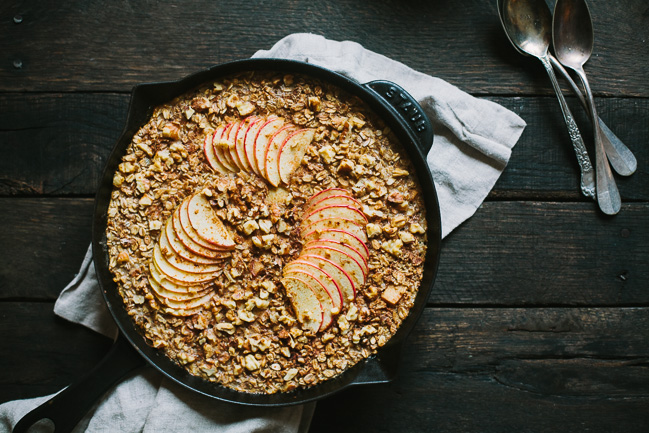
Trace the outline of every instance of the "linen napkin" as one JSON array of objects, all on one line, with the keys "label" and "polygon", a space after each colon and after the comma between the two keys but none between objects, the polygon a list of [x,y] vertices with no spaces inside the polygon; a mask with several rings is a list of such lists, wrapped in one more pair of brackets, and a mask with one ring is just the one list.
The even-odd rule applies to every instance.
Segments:
[{"label": "linen napkin", "polygon": [[[338,42],[313,34],[293,34],[282,39],[267,51],[258,51],[253,57],[280,58],[300,60],[328,68],[363,83],[377,79],[390,80],[401,86],[417,100],[432,121],[435,134],[434,142],[427,159],[432,171],[440,203],[442,222],[442,235],[445,236],[475,212],[495,183],[508,162],[512,149],[525,127],[525,122],[512,112],[492,102],[475,98],[443,80],[426,75],[350,41]],[[103,398],[75,428],[75,432],[173,432],[177,431],[208,432],[307,432],[315,404],[280,408],[259,408],[229,404],[198,395],[163,377],[151,368],[145,367],[119,384]],[[62,292],[54,307],[55,314],[112,338],[116,337],[117,329],[103,301],[89,249],[78,274]],[[22,416],[51,397],[47,396],[10,402],[0,405],[0,430],[9,431]]]}]

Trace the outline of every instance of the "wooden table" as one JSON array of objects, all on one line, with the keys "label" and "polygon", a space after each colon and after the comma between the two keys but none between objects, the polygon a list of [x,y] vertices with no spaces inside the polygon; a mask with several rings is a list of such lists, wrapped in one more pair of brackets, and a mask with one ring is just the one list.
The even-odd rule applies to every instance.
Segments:
[{"label": "wooden table", "polygon": [[[645,0],[590,1],[596,36],[595,53],[586,66],[601,117],[634,152],[640,164],[634,176],[617,179],[624,204],[618,216],[607,217],[579,193],[577,164],[549,81],[539,62],[516,54],[501,29],[494,1],[293,1],[282,2],[256,1],[62,2],[25,0],[0,4],[0,402],[52,393],[93,367],[111,345],[105,338],[53,316],[52,306],[62,288],[74,277],[89,244],[94,192],[105,161],[124,124],[131,86],[141,82],[174,80],[218,63],[246,58],[292,32],[315,32],[336,40],[352,40],[428,74],[440,77],[476,96],[498,102],[523,117],[529,123],[495,189],[474,216],[444,240],[439,273],[425,312],[409,339],[395,383],[351,389],[318,403],[311,431],[541,432],[545,431],[649,432],[649,78],[649,7]],[[587,143],[591,147],[590,123],[574,97],[568,98]]]}]

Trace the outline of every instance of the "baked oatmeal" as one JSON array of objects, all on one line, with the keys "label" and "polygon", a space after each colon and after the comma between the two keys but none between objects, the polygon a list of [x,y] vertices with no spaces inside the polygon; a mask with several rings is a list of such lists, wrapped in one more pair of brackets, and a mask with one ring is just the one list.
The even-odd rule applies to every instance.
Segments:
[{"label": "baked oatmeal", "polygon": [[422,276],[427,240],[423,198],[412,164],[392,133],[362,101],[329,84],[305,76],[255,72],[229,77],[206,85],[156,108],[148,122],[135,134],[114,176],[107,231],[110,268],[129,315],[149,343],[194,375],[247,393],[274,393],[312,386],[334,377],[377,351],[396,331],[413,305]]}]

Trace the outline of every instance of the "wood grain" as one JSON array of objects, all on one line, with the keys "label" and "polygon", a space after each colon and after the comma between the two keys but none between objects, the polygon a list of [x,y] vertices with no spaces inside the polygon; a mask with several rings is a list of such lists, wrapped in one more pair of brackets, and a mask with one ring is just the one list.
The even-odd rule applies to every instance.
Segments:
[{"label": "wood grain", "polygon": [[[0,8],[0,91],[128,91],[135,83],[173,79],[219,63],[249,57],[259,49],[267,49],[284,36],[296,32],[314,32],[332,39],[362,41],[367,48],[403,62],[420,71],[445,79],[475,94],[552,94],[551,86],[539,62],[517,54],[508,42],[500,25],[495,3],[478,0],[463,1],[461,14],[453,1],[409,1],[379,0],[361,6],[354,0],[319,1],[291,0],[282,2],[194,1],[160,1],[153,7],[94,0],[53,6],[50,2],[3,3]],[[605,0],[592,0],[591,5],[596,37],[595,52],[587,67],[593,89],[599,95],[649,96],[649,83],[644,78],[649,67],[649,57],[637,55],[646,52],[647,28],[647,6],[645,0],[634,0],[614,5]],[[23,19],[16,25],[12,19],[18,13]]]},{"label": "wood grain", "polygon": [[[509,382],[529,381],[528,385],[521,386],[550,394],[579,393],[570,383],[559,384],[542,381],[532,375],[518,375],[511,367],[501,368],[516,364],[533,368],[536,361],[564,361],[563,366],[568,369],[571,361],[615,360],[631,363],[639,360],[638,367],[649,359],[649,318],[649,309],[645,307],[609,308],[519,308],[488,308],[482,307],[450,308],[429,307],[425,312],[409,337],[402,361],[404,370],[411,371],[448,371],[469,373],[481,370],[506,377],[511,376]],[[629,384],[636,392],[645,386],[649,377],[649,369],[645,369],[635,385]]]},{"label": "wood grain", "polygon": [[[580,178],[577,160],[557,101],[555,97],[535,98],[509,98],[499,97],[489,99],[513,111],[526,121],[527,126],[513,150],[510,161],[491,193],[489,197],[500,199],[527,199],[588,201],[580,192],[579,186]],[[638,170],[629,177],[614,176],[624,201],[649,200],[649,147],[645,145],[649,140],[649,129],[645,130],[643,124],[649,110],[649,106],[644,105],[646,99],[631,99],[603,98],[596,101],[599,115],[609,127],[634,153],[638,162]],[[567,97],[568,103],[572,110],[590,156],[592,164],[596,164],[591,123],[587,118],[583,109],[573,97]]]},{"label": "wood grain", "polygon": [[[496,376],[481,371],[470,373],[407,371],[393,384],[375,386],[370,389],[351,389],[319,402],[309,432],[357,432],[364,431],[387,432],[526,432],[530,433],[564,431],[622,432],[645,433],[649,425],[647,410],[649,399],[646,393],[640,395],[626,394],[615,396],[595,395],[566,396],[537,393],[504,384]],[[589,380],[584,376],[566,374],[560,362],[544,361],[540,380],[565,380],[582,385]],[[586,375],[605,376],[613,373],[614,368],[596,368],[588,361],[575,367],[577,371],[587,371]],[[616,372],[625,375],[633,369],[620,365]],[[643,369],[646,378],[646,365]]]},{"label": "wood grain", "polygon": [[[137,84],[178,79],[218,63],[247,58],[293,32],[312,32],[336,40],[352,40],[425,73],[439,77],[480,98],[498,103],[520,115],[528,124],[494,188],[478,211],[443,241],[438,275],[423,315],[406,342],[397,379],[390,384],[350,388],[318,403],[310,432],[446,432],[525,433],[574,431],[646,433],[649,429],[649,264],[649,92],[647,44],[649,37],[649,6],[645,0],[588,0],[594,23],[596,48],[586,67],[600,116],[638,157],[638,171],[629,178],[616,177],[624,203],[621,214],[606,218],[579,191],[577,163],[549,80],[538,60],[518,55],[506,38],[496,13],[496,1],[348,0],[258,2],[172,0],[113,2],[86,0],[82,2],[0,1],[0,322],[0,402],[55,393],[92,368],[110,348],[108,339],[54,316],[52,307],[62,288],[75,276],[90,242],[94,195],[107,158],[124,125],[132,86]],[[589,150],[593,146],[590,122],[571,94],[567,98]]]},{"label": "wood grain", "polygon": [[0,234],[0,249],[3,253],[3,258],[0,262],[0,300],[15,300],[24,299],[53,301],[78,271],[91,241],[91,232],[93,205],[93,199],[46,199],[0,198],[0,227],[4,227]]},{"label": "wood grain", "polygon": [[87,195],[94,194],[106,161],[124,126],[128,104],[128,96],[112,94],[39,94],[33,95],[5,94],[0,96],[0,153],[6,156],[0,159],[0,195]]},{"label": "wood grain", "polygon": [[597,211],[594,204],[579,204],[536,202],[489,202],[483,204],[476,214],[443,241],[438,277],[429,301],[434,304],[459,303],[500,305],[648,305],[649,293],[646,289],[646,282],[649,278],[649,252],[646,247],[646,240],[649,236],[649,208],[646,203],[624,205],[623,209],[615,218],[607,218]]},{"label": "wood grain", "polygon": [[[114,94],[74,93],[70,94],[0,94],[0,154],[5,155],[0,160],[0,195],[59,196],[93,195],[111,149],[122,132],[128,106],[128,95]],[[492,101],[500,104],[520,115],[528,124],[512,154],[510,162],[491,194],[494,199],[538,199],[587,201],[580,193],[578,165],[556,99],[547,97],[528,97],[520,98],[488,97]],[[637,156],[639,163],[638,172],[627,178],[616,177],[623,200],[649,200],[649,146],[649,123],[641,121],[649,110],[649,99],[605,98],[598,100],[601,116]],[[579,107],[575,106],[574,110],[586,143],[591,148],[590,124]]]},{"label": "wood grain", "polygon": [[108,339],[81,326],[70,323],[53,315],[53,302],[0,302],[0,336],[0,350],[3,354],[0,359],[0,402],[16,399],[45,395],[58,391],[91,370],[108,351],[111,343]]},{"label": "wood grain", "polygon": [[649,426],[649,349],[647,343],[649,312],[646,308],[536,309],[446,309],[428,308],[406,344],[399,376],[395,382],[385,385],[354,388],[319,402],[311,432],[338,431],[342,432],[373,431],[443,432],[452,431],[534,432],[549,431],[577,431],[644,432]]}]

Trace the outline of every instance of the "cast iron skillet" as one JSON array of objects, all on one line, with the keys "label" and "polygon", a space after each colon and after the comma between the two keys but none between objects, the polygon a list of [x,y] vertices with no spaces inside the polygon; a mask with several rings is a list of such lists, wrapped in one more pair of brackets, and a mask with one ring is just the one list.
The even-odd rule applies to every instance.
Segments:
[{"label": "cast iron skillet", "polygon": [[[110,352],[88,376],[64,390],[51,400],[28,414],[17,425],[13,432],[25,431],[34,423],[43,419],[52,419],[58,432],[71,430],[100,397],[114,384],[135,368],[147,363],[174,381],[200,394],[234,403],[257,406],[281,406],[305,403],[319,399],[353,385],[389,382],[395,376],[403,343],[425,307],[437,270],[441,238],[439,206],[432,176],[426,162],[426,156],[432,145],[433,135],[431,123],[417,102],[398,85],[385,81],[376,81],[360,84],[332,71],[303,62],[274,59],[251,59],[222,64],[189,76],[179,81],[138,85],[133,90],[125,129],[109,157],[96,197],[93,230],[93,255],[96,271],[105,301],[119,328],[120,334]],[[147,344],[127,314],[108,267],[109,262],[106,239],[107,213],[112,187],[113,175],[134,134],[147,122],[155,107],[199,86],[226,76],[247,71],[271,71],[305,75],[331,83],[349,93],[359,97],[390,127],[406,150],[416,170],[425,202],[428,230],[427,234],[428,242],[422,281],[413,308],[396,333],[376,355],[360,362],[340,375],[309,388],[271,395],[242,393],[191,375],[160,352]]]}]

